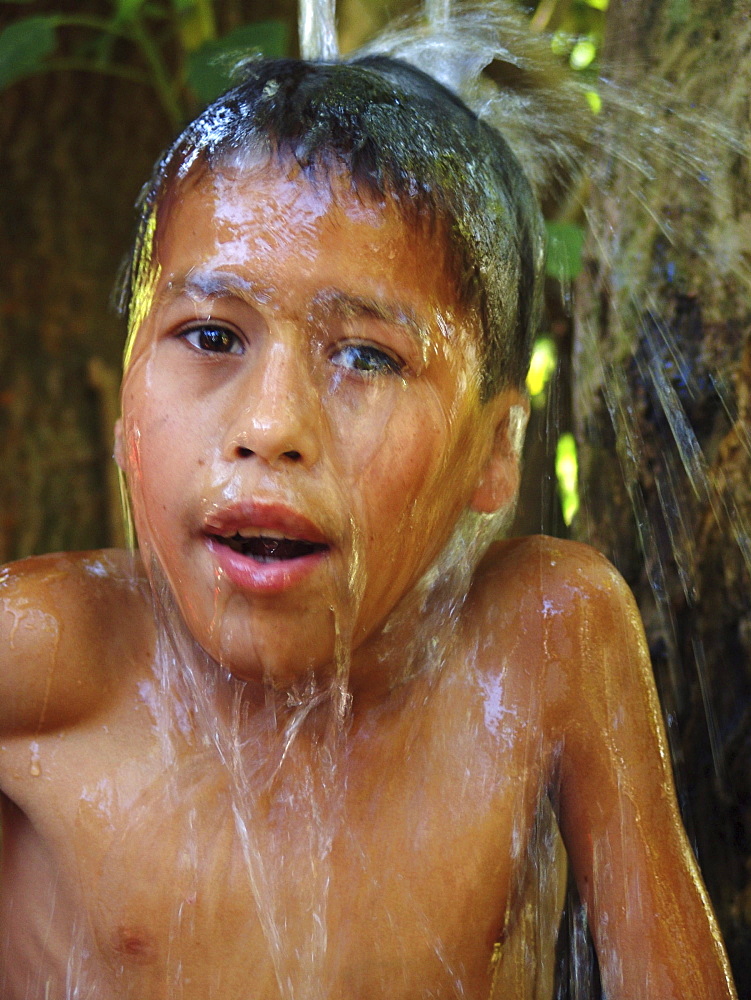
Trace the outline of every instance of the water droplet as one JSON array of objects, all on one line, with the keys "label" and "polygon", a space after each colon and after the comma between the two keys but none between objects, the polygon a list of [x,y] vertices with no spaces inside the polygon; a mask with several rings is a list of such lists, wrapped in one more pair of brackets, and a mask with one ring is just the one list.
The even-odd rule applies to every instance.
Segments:
[{"label": "water droplet", "polygon": [[41,774],[41,767],[39,749],[39,744],[35,741],[31,743],[30,749],[31,753],[30,766],[30,774],[34,777],[39,777]]}]

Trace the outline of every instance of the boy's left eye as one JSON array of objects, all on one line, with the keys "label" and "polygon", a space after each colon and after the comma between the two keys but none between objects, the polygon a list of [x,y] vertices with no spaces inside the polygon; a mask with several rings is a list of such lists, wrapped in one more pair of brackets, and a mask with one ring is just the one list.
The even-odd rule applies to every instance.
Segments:
[{"label": "boy's left eye", "polygon": [[203,352],[222,354],[243,354],[243,345],[238,335],[228,328],[218,325],[205,324],[186,330],[180,335],[193,347]]},{"label": "boy's left eye", "polygon": [[403,364],[384,351],[371,345],[357,344],[348,344],[337,349],[330,359],[334,365],[350,369],[365,374],[402,374]]}]

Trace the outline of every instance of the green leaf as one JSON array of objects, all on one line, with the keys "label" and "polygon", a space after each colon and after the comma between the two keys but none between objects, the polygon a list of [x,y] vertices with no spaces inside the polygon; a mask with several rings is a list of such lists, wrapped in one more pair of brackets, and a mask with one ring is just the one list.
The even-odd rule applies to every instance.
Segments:
[{"label": "green leaf", "polygon": [[569,281],[575,279],[582,269],[582,253],[584,241],[584,231],[582,227],[568,222],[546,222],[546,227],[548,240],[547,253],[546,274],[560,281]]},{"label": "green leaf", "polygon": [[189,56],[187,64],[187,83],[200,102],[209,103],[231,85],[233,69],[241,59],[259,53],[271,57],[282,57],[288,50],[287,24],[280,20],[268,20],[239,27],[222,38],[206,42]]},{"label": "green leaf", "polygon": [[57,19],[54,15],[25,18],[10,25],[0,33],[0,89],[6,88],[19,79],[43,68],[44,59],[53,52],[56,46],[56,35],[55,30]]},{"label": "green leaf", "polygon": [[145,0],[116,0],[116,14],[118,21],[123,22],[131,20],[137,16],[144,4]]},{"label": "green leaf", "polygon": [[683,26],[689,22],[691,15],[691,0],[671,0],[668,10],[668,15],[670,22],[673,27]]}]

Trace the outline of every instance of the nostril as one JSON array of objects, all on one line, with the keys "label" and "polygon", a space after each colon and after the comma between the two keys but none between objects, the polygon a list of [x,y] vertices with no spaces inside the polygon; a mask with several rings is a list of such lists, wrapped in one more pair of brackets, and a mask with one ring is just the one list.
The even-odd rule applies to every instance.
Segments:
[{"label": "nostril", "polygon": [[[265,457],[265,449],[257,450],[253,449],[241,444],[235,444],[233,453],[236,459],[246,459],[254,456]],[[275,450],[271,456],[272,460],[276,457],[286,459],[292,462],[297,463],[302,461],[303,457],[302,453],[297,450],[287,450],[282,452],[276,452]]]}]

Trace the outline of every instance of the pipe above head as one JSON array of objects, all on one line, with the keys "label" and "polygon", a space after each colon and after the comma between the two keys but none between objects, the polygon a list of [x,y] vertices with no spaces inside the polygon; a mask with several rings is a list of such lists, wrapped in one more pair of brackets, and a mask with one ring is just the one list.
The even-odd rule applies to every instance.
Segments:
[{"label": "pipe above head", "polygon": [[331,62],[338,60],[340,56],[336,28],[336,0],[299,0],[299,14],[298,18],[300,55],[303,60]]}]

